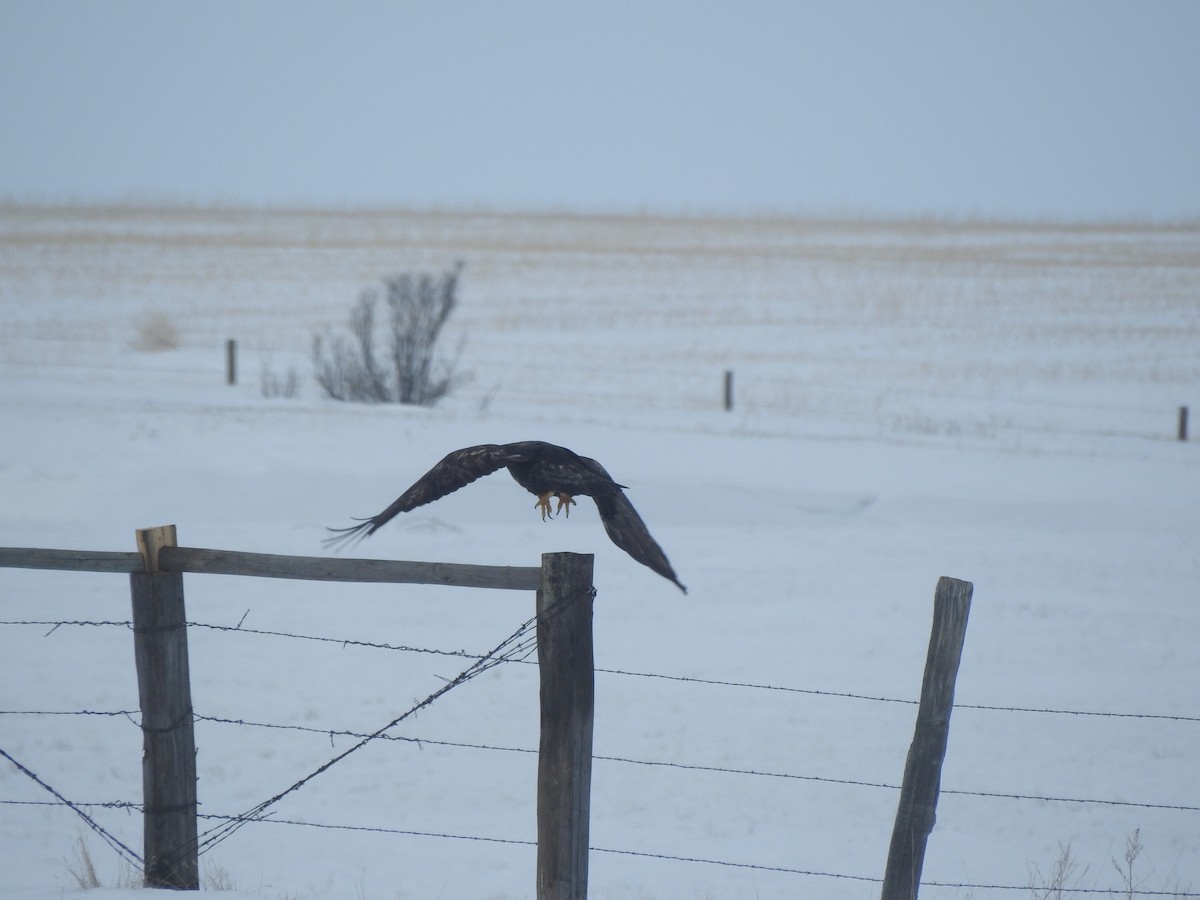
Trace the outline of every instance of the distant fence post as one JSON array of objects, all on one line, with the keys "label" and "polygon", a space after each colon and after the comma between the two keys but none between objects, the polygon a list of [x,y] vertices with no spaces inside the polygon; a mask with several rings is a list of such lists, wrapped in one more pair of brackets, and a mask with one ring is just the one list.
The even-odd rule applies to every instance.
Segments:
[{"label": "distant fence post", "polygon": [[724,374],[724,411],[731,411],[733,407],[733,370],[726,370]]},{"label": "distant fence post", "polygon": [[537,900],[586,900],[587,891],[594,692],[592,554],[549,553],[542,555],[542,582],[537,594],[537,646],[540,681],[541,728],[538,763],[537,802]]},{"label": "distant fence post", "polygon": [[1178,423],[1178,441],[1187,441],[1188,437],[1188,406],[1182,406],[1179,408]]},{"label": "distant fence post", "polygon": [[137,531],[137,542],[146,570],[130,574],[135,657],[143,733],[143,798],[145,886],[152,888],[198,889],[196,765],[182,573],[161,571],[157,563],[160,548],[177,546],[175,525]]},{"label": "distant fence post", "polygon": [[236,340],[229,338],[226,342],[226,367],[227,385],[235,385],[237,376],[236,353]]},{"label": "distant fence post", "polygon": [[927,840],[935,822],[941,769],[946,751],[955,687],[973,591],[972,583],[942,576],[935,591],[934,617],[913,740],[908,753],[882,889],[882,900],[917,900]]}]

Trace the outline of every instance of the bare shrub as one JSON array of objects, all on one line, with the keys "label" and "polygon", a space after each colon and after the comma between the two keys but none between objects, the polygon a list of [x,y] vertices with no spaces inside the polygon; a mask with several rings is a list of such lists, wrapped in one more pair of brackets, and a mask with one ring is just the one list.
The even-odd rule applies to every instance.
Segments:
[{"label": "bare shrub", "polygon": [[316,379],[327,395],[334,400],[361,402],[392,402],[393,398],[377,361],[374,349],[376,294],[365,290],[350,315],[349,327],[351,339],[330,333],[323,339],[319,334],[314,335],[313,354]]},{"label": "bare shrub", "polygon": [[1071,845],[1059,842],[1059,855],[1048,874],[1043,874],[1036,864],[1030,864],[1029,871],[1028,889],[1034,900],[1063,900],[1081,885],[1088,872],[1088,867],[1084,866],[1080,870],[1080,865],[1072,855]]},{"label": "bare shrub", "polygon": [[1123,881],[1123,893],[1131,900],[1135,895],[1135,891],[1140,885],[1138,880],[1134,876],[1134,864],[1145,848],[1140,839],[1140,828],[1136,828],[1133,833],[1126,836],[1126,850],[1124,856],[1124,866],[1114,858],[1111,863]]},{"label": "bare shrub", "polygon": [[[312,353],[316,379],[329,398],[345,401],[376,403],[388,402],[432,406],[468,378],[456,372],[457,359],[447,360],[437,355],[437,344],[443,328],[457,303],[457,286],[462,262],[440,276],[407,273],[383,279],[383,289],[365,289],[351,312],[349,324],[350,337],[327,332],[325,336],[314,334]],[[381,365],[376,354],[376,336],[381,329],[386,335],[386,363]],[[376,309],[382,297],[389,318],[385,328],[376,322]]]},{"label": "bare shrub", "polygon": [[137,325],[134,348],[146,352],[160,352],[175,349],[180,345],[181,339],[179,331],[166,314],[159,310],[150,310]]},{"label": "bare shrub", "polygon": [[[1088,866],[1080,864],[1074,855],[1070,844],[1059,843],[1059,855],[1048,873],[1043,873],[1036,864],[1030,864],[1027,887],[1033,900],[1066,900],[1082,893],[1091,893],[1121,896],[1130,899],[1145,894],[1182,898],[1195,895],[1174,876],[1159,877],[1152,866],[1144,874],[1140,865],[1135,876],[1135,866],[1146,850],[1141,838],[1139,827],[1126,836],[1123,861],[1112,857],[1111,863],[1121,882],[1118,888],[1102,889],[1097,878],[1088,878]],[[1160,882],[1156,887],[1150,887],[1154,881]]]},{"label": "bare shrub", "polygon": [[290,366],[285,375],[278,375],[268,362],[260,362],[260,395],[265,398],[276,398],[280,397],[290,399],[296,397],[299,392],[299,377],[295,368]]}]

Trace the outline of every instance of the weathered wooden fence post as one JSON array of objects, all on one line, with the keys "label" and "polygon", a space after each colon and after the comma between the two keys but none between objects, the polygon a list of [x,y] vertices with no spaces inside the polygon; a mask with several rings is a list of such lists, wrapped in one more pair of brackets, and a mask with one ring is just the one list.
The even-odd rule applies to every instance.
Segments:
[{"label": "weathered wooden fence post", "polygon": [[733,370],[726,370],[724,374],[724,411],[730,411],[733,409]]},{"label": "weathered wooden fence post", "polygon": [[908,754],[882,888],[882,900],[917,900],[927,839],[934,826],[942,765],[946,751],[955,687],[973,591],[972,583],[942,576],[938,581],[934,602],[934,617],[913,740]]},{"label": "weathered wooden fence post", "polygon": [[1182,406],[1179,408],[1178,421],[1178,441],[1187,441],[1188,437],[1188,406]]},{"label": "weathered wooden fence post", "polygon": [[145,885],[152,888],[198,889],[196,764],[182,573],[160,572],[157,555],[163,546],[176,546],[176,528],[172,525],[137,531],[137,543],[146,571],[130,574],[135,657],[143,733],[143,796]]},{"label": "weathered wooden fence post", "polygon": [[237,378],[237,363],[236,340],[229,338],[226,342],[226,373],[228,385],[235,385]]},{"label": "weathered wooden fence post", "polygon": [[586,900],[587,890],[594,695],[594,659],[592,637],[593,555],[549,553],[542,555],[542,582],[537,594],[537,641],[540,684],[541,729],[538,764],[537,803],[537,900]]}]

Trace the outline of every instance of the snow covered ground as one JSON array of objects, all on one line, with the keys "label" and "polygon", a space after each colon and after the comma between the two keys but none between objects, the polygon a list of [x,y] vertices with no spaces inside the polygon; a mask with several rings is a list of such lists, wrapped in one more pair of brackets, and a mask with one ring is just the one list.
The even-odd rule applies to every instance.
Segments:
[{"label": "snow covered ground", "polygon": [[[502,472],[392,523],[357,549],[360,556],[535,566],[544,550],[596,553],[597,700],[590,893],[593,898],[877,897],[919,690],[936,578],[948,574],[976,584],[936,822],[925,862],[923,897],[1026,897],[1032,864],[1047,874],[1066,843],[1081,864],[1071,887],[1121,888],[1113,863],[1136,828],[1145,847],[1133,871],[1143,891],[1200,891],[1200,443],[1175,440],[1178,407],[1200,412],[1200,229],[1181,228],[424,214],[0,208],[0,545],[133,551],[135,528],[175,522],[182,545],[319,556],[324,528],[377,512],[449,449],[484,442],[542,438],[597,458],[621,481],[691,592],[687,596],[610,545],[588,500],[567,519],[541,523],[525,493]],[[537,669],[513,662],[466,683],[393,732],[352,755],[273,807],[277,822],[248,824],[200,858],[209,885],[254,898],[532,898]],[[200,625],[189,633],[202,815],[233,816],[278,793],[353,743],[329,732],[373,732],[467,667],[460,657],[362,647],[345,640],[483,653],[533,614],[531,594],[411,586],[362,586],[187,575],[188,618]],[[131,636],[123,626],[0,624],[0,748],[78,804],[141,802],[140,734],[134,717],[22,714],[138,709]],[[342,325],[360,290],[397,271],[443,270],[461,258],[466,263],[448,345],[473,380],[435,410],[342,405],[322,399],[309,376],[312,334]],[[0,765],[0,899],[72,897],[81,836],[106,887],[87,896],[127,900],[123,862],[67,808],[6,761]],[[129,586],[124,576],[0,569],[0,618],[5,622],[126,621]],[[140,853],[141,817],[128,809],[88,806],[97,823]],[[261,377],[300,375],[299,397],[262,397]],[[138,349],[157,319],[179,331],[175,350]],[[239,341],[240,383],[224,385],[225,339]],[[721,409],[724,371],[734,371],[735,408]]]}]

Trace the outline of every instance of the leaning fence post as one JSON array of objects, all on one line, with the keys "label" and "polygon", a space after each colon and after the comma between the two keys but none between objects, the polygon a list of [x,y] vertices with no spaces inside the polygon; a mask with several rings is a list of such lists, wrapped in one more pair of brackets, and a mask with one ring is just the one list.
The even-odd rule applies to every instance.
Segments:
[{"label": "leaning fence post", "polygon": [[946,752],[955,685],[974,586],[969,582],[943,577],[938,580],[934,602],[934,617],[913,740],[908,753],[882,889],[882,900],[917,900],[927,839],[934,826],[942,763]]},{"label": "leaning fence post", "polygon": [[542,556],[542,582],[537,594],[537,642],[540,683],[541,730],[538,762],[537,827],[538,839],[536,897],[540,900],[586,900],[587,890],[594,691],[594,659],[592,637],[593,555],[548,552]]},{"label": "leaning fence post", "polygon": [[182,574],[159,571],[158,552],[163,546],[176,546],[176,526],[171,525],[137,531],[137,544],[146,570],[130,574],[135,655],[143,735],[144,880],[150,888],[198,889],[196,767]]}]

